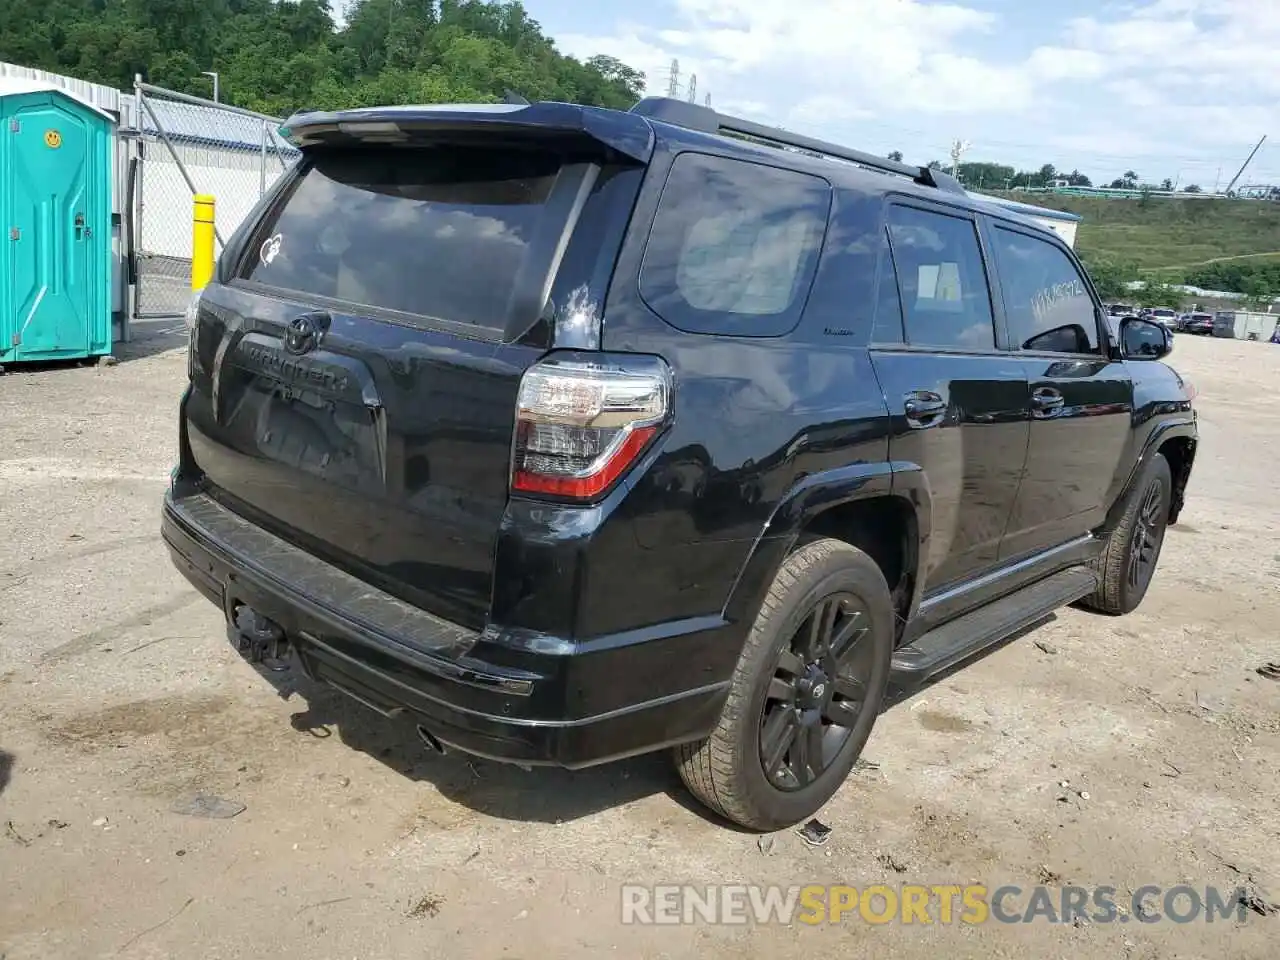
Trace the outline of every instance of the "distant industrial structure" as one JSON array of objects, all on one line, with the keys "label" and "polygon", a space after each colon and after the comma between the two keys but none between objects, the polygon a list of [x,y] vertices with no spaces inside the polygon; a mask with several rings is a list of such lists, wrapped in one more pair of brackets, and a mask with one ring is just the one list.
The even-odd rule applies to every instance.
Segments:
[{"label": "distant industrial structure", "polygon": [[1014,192],[1036,194],[1058,194],[1072,196],[1111,199],[1128,199],[1159,198],[1197,200],[1206,199],[1235,199],[1280,201],[1280,185],[1266,184],[1247,184],[1230,193],[1223,191],[1215,192],[1205,191],[1191,192],[1161,189],[1157,187],[1142,185],[1130,188],[1088,187],[1057,185],[1042,187],[1013,187]]},{"label": "distant industrial structure", "polygon": [[1175,186],[1171,189],[1149,184],[1135,184],[1124,187],[1090,187],[1074,186],[1065,180],[1054,180],[1043,187],[1014,187],[1016,191],[1036,193],[1054,193],[1076,196],[1113,199],[1169,198],[1192,199],[1240,199],[1280,201],[1280,184],[1245,184],[1236,189],[1239,181],[1267,138],[1263,135],[1235,174],[1223,190],[1205,191],[1178,191]]},{"label": "distant industrial structure", "polygon": [[[691,103],[697,103],[698,82],[696,73],[690,73],[687,88],[682,87],[681,78],[681,67],[678,59],[673,58],[669,66],[666,95],[673,99],[685,99]],[[710,92],[705,92],[704,97],[704,105],[710,107],[712,103]]]}]

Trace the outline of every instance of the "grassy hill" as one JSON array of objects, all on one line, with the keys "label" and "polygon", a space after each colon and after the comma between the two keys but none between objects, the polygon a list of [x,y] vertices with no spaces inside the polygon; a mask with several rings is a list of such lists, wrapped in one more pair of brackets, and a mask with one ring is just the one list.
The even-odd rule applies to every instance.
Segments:
[{"label": "grassy hill", "polygon": [[1184,269],[1219,259],[1247,257],[1251,263],[1268,259],[1280,260],[1280,203],[1218,199],[1189,200],[1156,198],[1129,200],[1075,197],[1061,195],[1018,192],[1001,194],[1009,198],[1083,216],[1075,246],[1083,257],[1131,262],[1166,279],[1177,280]]}]

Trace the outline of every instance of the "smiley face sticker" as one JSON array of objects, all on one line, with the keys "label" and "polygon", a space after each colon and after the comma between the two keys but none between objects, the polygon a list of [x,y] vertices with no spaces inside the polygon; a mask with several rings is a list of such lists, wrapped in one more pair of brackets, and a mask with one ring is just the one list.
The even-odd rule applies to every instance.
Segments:
[{"label": "smiley face sticker", "polygon": [[49,149],[59,149],[62,144],[62,137],[60,132],[55,129],[48,129],[44,134],[44,142]]}]

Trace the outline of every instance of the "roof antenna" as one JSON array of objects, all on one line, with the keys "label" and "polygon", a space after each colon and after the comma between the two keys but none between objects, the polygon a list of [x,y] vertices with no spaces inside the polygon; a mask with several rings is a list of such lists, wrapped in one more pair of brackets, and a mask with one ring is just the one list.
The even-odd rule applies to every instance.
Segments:
[{"label": "roof antenna", "polygon": [[503,99],[504,103],[511,105],[518,105],[525,106],[530,105],[530,101],[521,95],[509,89],[504,89],[504,94]]}]

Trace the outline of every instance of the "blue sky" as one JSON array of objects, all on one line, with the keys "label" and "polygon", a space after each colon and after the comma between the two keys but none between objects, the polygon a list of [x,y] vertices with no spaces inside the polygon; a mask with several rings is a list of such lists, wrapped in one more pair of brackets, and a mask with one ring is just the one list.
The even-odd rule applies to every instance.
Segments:
[{"label": "blue sky", "polygon": [[1146,180],[1225,185],[1262,133],[1272,134],[1242,181],[1280,181],[1280,0],[709,0],[524,0],[528,11],[567,54],[609,53],[646,72],[652,93],[666,92],[672,58],[679,59],[682,95],[695,73],[699,101],[708,92],[719,108],[881,153],[897,149],[914,163],[946,158],[955,138],[971,143],[963,158],[1037,168],[1046,161],[1108,181],[1133,168]]}]

